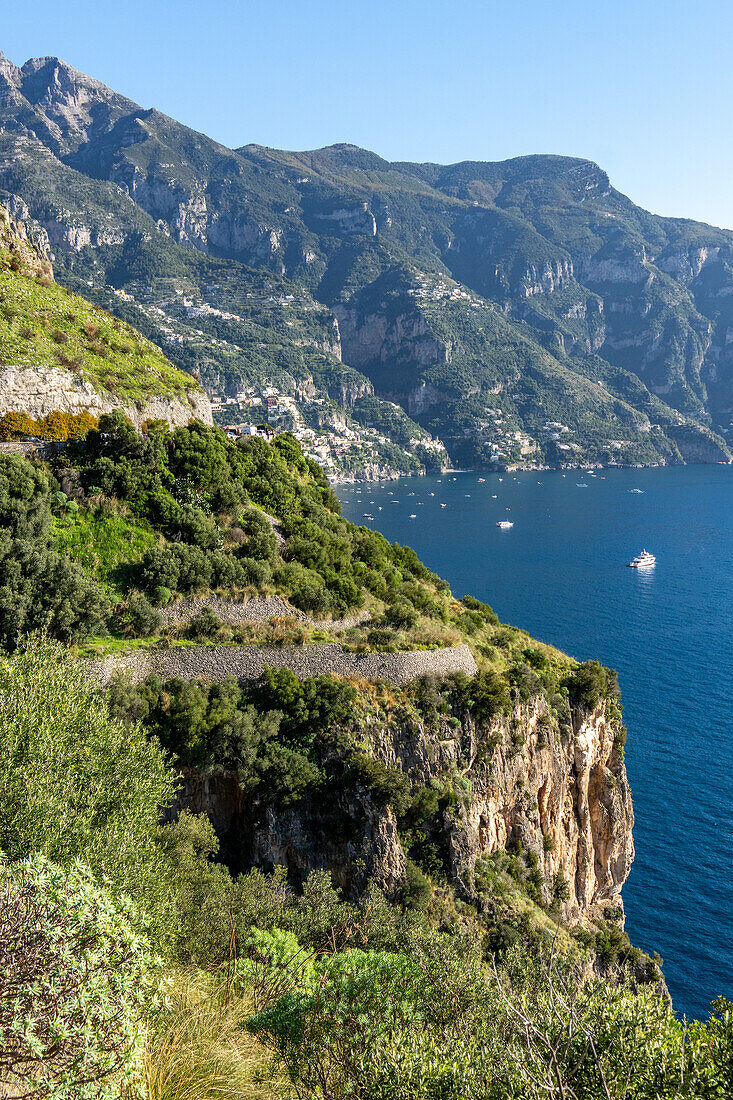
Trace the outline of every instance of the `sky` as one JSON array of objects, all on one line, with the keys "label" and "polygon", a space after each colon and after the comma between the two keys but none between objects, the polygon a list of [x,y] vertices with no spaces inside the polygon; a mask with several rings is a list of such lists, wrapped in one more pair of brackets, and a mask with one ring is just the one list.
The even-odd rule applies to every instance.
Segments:
[{"label": "sky", "polygon": [[614,186],[654,213],[693,218],[733,229],[733,143],[731,139],[733,4],[727,0],[372,0],[128,0],[33,0],[33,4],[5,4],[0,27],[0,50],[17,65],[34,56],[56,55],[146,107],[154,107],[232,147],[250,143],[301,150],[345,141],[371,149],[387,159],[422,161],[497,160],[530,153],[553,153],[590,158],[607,170]]}]

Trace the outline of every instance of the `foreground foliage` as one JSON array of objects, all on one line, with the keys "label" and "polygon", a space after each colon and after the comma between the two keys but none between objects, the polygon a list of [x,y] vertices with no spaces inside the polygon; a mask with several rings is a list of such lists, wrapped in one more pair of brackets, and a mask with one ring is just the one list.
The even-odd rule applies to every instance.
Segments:
[{"label": "foreground foliage", "polygon": [[[217,1097],[276,1097],[290,1089],[305,1100],[683,1100],[730,1100],[733,1077],[733,1008],[721,998],[709,1023],[682,1024],[655,985],[639,987],[618,969],[601,978],[591,968],[592,961],[567,937],[536,934],[503,946],[458,905],[435,911],[367,889],[353,901],[342,900],[326,872],[314,872],[298,890],[282,868],[234,876],[217,861],[217,841],[208,819],[187,814],[161,827],[160,806],[170,800],[174,778],[155,739],[147,740],[138,724],[110,717],[108,701],[83,681],[80,664],[57,643],[36,637],[0,662],[0,845],[2,982],[0,1083],[12,1097],[19,1075],[28,1074],[37,1096],[56,1100],[116,1096],[126,1075],[130,1100],[213,1100]],[[280,707],[281,745],[304,743],[311,721],[343,729],[350,698],[272,677],[257,685],[258,706]],[[351,767],[400,806],[406,821],[432,809],[431,791],[410,796],[383,773],[366,775],[366,760],[352,760]],[[150,943],[162,950],[175,977],[162,1003]],[[592,699],[601,674],[592,668],[574,683]],[[424,712],[441,705],[426,684],[416,692]],[[490,679],[476,695],[489,710],[498,703]]]},{"label": "foreground foliage", "polygon": [[730,1097],[733,1042],[733,1006],[721,1000],[711,1025],[681,1025],[663,996],[653,987],[637,990],[588,977],[552,952],[536,959],[514,949],[501,970],[485,965],[470,945],[419,938],[407,953],[348,951],[321,957],[312,969],[304,967],[289,989],[251,1019],[249,1027],[273,1046],[301,1097],[377,1100],[538,1100],[543,1097],[583,1100],[661,1100],[668,1097],[713,1100]]},{"label": "foreground foliage", "polygon": [[107,700],[84,677],[84,668],[65,648],[41,636],[32,638],[11,657],[0,657],[0,850],[9,861],[24,860],[36,852],[65,867],[82,857],[96,874],[110,881],[117,892],[134,895],[144,908],[164,921],[164,862],[156,841],[160,808],[171,800],[175,782],[158,743],[146,737],[141,728],[110,718]]},{"label": "foreground foliage", "polygon": [[36,853],[30,859],[0,866],[0,1088],[4,1083],[11,1096],[47,1096],[67,1100],[108,1100],[119,1096],[121,1083],[137,1076],[142,1046],[142,1017],[155,1005],[159,963],[140,930],[141,919],[129,903],[102,889],[85,864],[78,862],[63,870]]}]

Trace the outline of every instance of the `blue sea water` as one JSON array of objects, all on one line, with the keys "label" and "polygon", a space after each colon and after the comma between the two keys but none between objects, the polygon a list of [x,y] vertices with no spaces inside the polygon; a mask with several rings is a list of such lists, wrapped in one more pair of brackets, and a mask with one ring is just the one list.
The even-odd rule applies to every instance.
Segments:
[{"label": "blue sea water", "polygon": [[[691,466],[674,468],[497,474],[462,473],[337,488],[346,517],[414,548],[425,563],[450,582],[456,596],[470,593],[490,603],[501,617],[580,659],[596,657],[619,671],[628,730],[626,761],[634,799],[636,859],[623,893],[631,942],[663,956],[665,974],[677,1011],[704,1018],[712,999],[722,993],[733,999],[733,493],[733,466]],[[628,569],[625,564],[645,547],[657,556],[657,567],[647,571]],[[495,527],[500,519],[512,519],[514,526],[506,531]]]}]

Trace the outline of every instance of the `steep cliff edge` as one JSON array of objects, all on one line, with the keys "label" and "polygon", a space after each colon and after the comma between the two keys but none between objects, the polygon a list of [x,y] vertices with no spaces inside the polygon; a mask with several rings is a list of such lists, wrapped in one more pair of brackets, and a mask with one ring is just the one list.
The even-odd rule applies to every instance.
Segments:
[{"label": "steep cliff edge", "polygon": [[352,731],[375,761],[408,779],[412,793],[435,792],[438,810],[417,822],[414,812],[385,802],[384,792],[357,778],[332,790],[327,801],[316,795],[294,805],[259,807],[256,799],[241,789],[236,773],[186,771],[180,807],[208,814],[222,842],[222,852],[233,866],[284,865],[298,880],[315,868],[328,868],[337,884],[348,893],[359,893],[370,879],[389,895],[398,894],[405,879],[407,860],[428,849],[442,861],[442,872],[459,897],[484,907],[498,904],[495,896],[489,901],[482,886],[485,857],[508,850],[522,855],[536,872],[537,900],[549,908],[555,899],[560,918],[573,925],[607,918],[623,926],[621,891],[633,859],[633,809],[619,738],[619,725],[603,701],[592,712],[576,707],[558,719],[545,698],[539,696],[484,725],[469,711],[441,719],[432,729],[428,722],[368,720]]}]

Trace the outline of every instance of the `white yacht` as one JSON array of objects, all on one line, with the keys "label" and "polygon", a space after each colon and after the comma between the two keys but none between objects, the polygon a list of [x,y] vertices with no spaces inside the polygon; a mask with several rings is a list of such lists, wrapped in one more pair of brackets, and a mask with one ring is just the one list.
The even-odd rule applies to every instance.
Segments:
[{"label": "white yacht", "polygon": [[496,522],[497,527],[504,529],[512,528],[514,524],[513,521],[505,520]]},{"label": "white yacht", "polygon": [[656,563],[656,557],[645,549],[629,563],[629,567],[636,568],[644,568],[654,566]]}]

